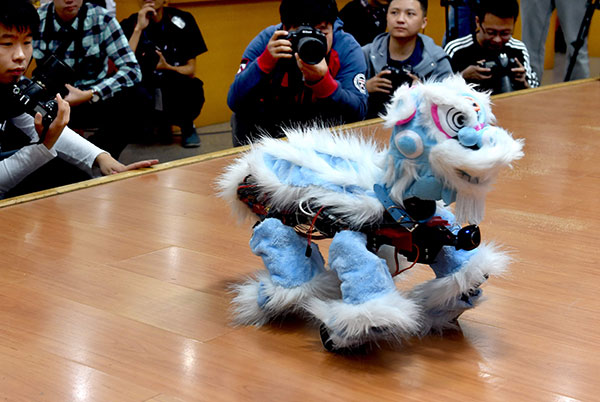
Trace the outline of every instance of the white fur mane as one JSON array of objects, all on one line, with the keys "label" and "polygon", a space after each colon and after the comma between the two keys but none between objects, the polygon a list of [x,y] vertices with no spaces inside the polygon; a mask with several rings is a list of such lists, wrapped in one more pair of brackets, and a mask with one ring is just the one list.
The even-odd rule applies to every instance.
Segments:
[{"label": "white fur mane", "polygon": [[[252,213],[245,205],[237,200],[237,186],[250,174],[261,189],[271,197],[272,207],[283,210],[296,208],[303,200],[314,200],[319,205],[333,208],[331,212],[336,214],[356,228],[380,220],[383,214],[383,207],[377,199],[364,193],[371,192],[374,184],[381,178],[384,165],[385,152],[378,149],[374,141],[370,139],[365,139],[355,132],[338,132],[323,128],[306,128],[302,129],[289,129],[285,131],[288,141],[270,138],[264,138],[252,145],[250,150],[228,167],[225,173],[218,180],[219,195],[226,199],[242,218]],[[364,194],[348,191],[341,192],[314,185],[301,187],[287,184],[270,169],[265,162],[265,157],[269,157],[311,170],[316,178],[344,188],[362,188]],[[322,154],[340,158],[346,162],[342,168],[334,168],[323,159]]]}]

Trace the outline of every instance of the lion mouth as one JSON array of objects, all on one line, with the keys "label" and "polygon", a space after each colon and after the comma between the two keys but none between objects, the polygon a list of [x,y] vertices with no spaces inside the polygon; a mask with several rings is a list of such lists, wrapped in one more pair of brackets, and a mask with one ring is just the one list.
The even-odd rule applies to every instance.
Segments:
[{"label": "lion mouth", "polygon": [[472,184],[480,184],[480,180],[479,177],[473,176],[462,170],[458,169],[456,171],[459,178]]}]

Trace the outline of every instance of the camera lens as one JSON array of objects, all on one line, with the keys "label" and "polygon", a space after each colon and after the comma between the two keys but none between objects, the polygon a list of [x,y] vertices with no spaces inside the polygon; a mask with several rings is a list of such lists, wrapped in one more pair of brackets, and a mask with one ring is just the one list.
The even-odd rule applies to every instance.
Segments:
[{"label": "camera lens", "polygon": [[308,64],[314,65],[319,63],[326,55],[327,50],[326,46],[323,42],[318,39],[311,37],[302,37],[298,42],[298,55],[302,61]]},{"label": "camera lens", "polygon": [[481,240],[480,228],[476,225],[469,225],[464,227],[458,232],[456,240],[456,250],[471,250],[476,248],[480,244]]}]

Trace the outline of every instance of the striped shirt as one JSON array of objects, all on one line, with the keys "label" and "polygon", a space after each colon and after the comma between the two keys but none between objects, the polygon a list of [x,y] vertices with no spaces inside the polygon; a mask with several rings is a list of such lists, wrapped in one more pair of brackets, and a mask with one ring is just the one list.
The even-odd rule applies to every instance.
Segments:
[{"label": "striped shirt", "polygon": [[[450,59],[453,70],[459,73],[471,65],[476,65],[478,61],[482,60],[491,61],[496,60],[499,54],[505,53],[510,58],[517,58],[526,70],[526,80],[530,87],[534,88],[539,86],[539,81],[537,75],[531,68],[529,54],[523,42],[512,37],[501,50],[491,50],[480,46],[474,33],[466,36],[456,39],[448,43],[444,48]],[[478,81],[466,81],[477,84],[481,90],[492,90],[493,93],[498,93],[498,80],[493,79]],[[513,86],[519,85],[513,79]]]},{"label": "striped shirt", "polygon": [[[94,89],[102,99],[110,98],[123,88],[132,86],[141,81],[141,73],[139,65],[117,20],[109,15],[105,9],[88,3],[83,5],[87,10],[82,28],[79,22],[82,12],[71,23],[60,23],[54,11],[53,2],[44,5],[38,9],[41,22],[40,26],[39,37],[33,41],[34,50],[33,55],[38,64],[46,58],[58,51],[61,43],[66,40],[71,42],[62,55],[56,54],[57,58],[75,69],[76,75],[73,85],[82,90]],[[83,52],[77,52],[76,43],[79,39]],[[116,70],[109,68],[109,59],[113,63]],[[54,27],[46,27],[47,23],[52,23]],[[48,15],[52,16],[52,21],[48,21]]]}]

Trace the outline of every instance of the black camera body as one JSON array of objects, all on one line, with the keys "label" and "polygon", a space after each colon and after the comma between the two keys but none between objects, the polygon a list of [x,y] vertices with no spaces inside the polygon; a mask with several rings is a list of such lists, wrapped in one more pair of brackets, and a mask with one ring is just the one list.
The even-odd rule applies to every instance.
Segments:
[{"label": "black camera body", "polygon": [[301,25],[295,31],[290,31],[288,35],[282,38],[289,40],[292,45],[292,52],[297,53],[302,61],[308,64],[314,65],[319,63],[327,54],[327,40],[326,35],[319,30],[307,25]]},{"label": "black camera body", "polygon": [[76,73],[71,67],[53,55],[50,55],[34,70],[32,79],[45,88],[52,100],[58,92],[64,97],[68,92],[65,84],[73,82]]},{"label": "black camera body", "polygon": [[71,81],[74,75],[74,70],[53,55],[51,55],[35,69],[32,80],[23,76],[13,87],[12,93],[17,102],[25,108],[25,112],[34,117],[38,112],[42,115],[42,122],[45,127],[49,126],[56,116],[58,111],[58,105],[54,98],[58,92],[64,97],[68,92],[65,84]]},{"label": "black camera body", "polygon": [[491,69],[492,78],[500,83],[500,93],[512,92],[514,89],[511,80],[512,73],[511,69],[519,66],[514,58],[510,58],[504,53],[500,53],[496,59],[479,63],[480,67]]},{"label": "black camera body", "polygon": [[48,96],[49,94],[44,86],[37,82],[24,77],[13,86],[12,93],[17,101],[23,106],[25,107],[25,112],[35,117],[38,112],[42,115],[42,122],[43,126],[48,127],[55,118],[58,111],[58,105],[56,101]]},{"label": "black camera body", "polygon": [[393,91],[394,91],[398,88],[404,84],[411,84],[413,80],[409,74],[415,74],[411,66],[407,64],[399,68],[392,66],[388,65],[384,66],[382,70],[386,70],[390,71],[387,77],[392,83]]}]

